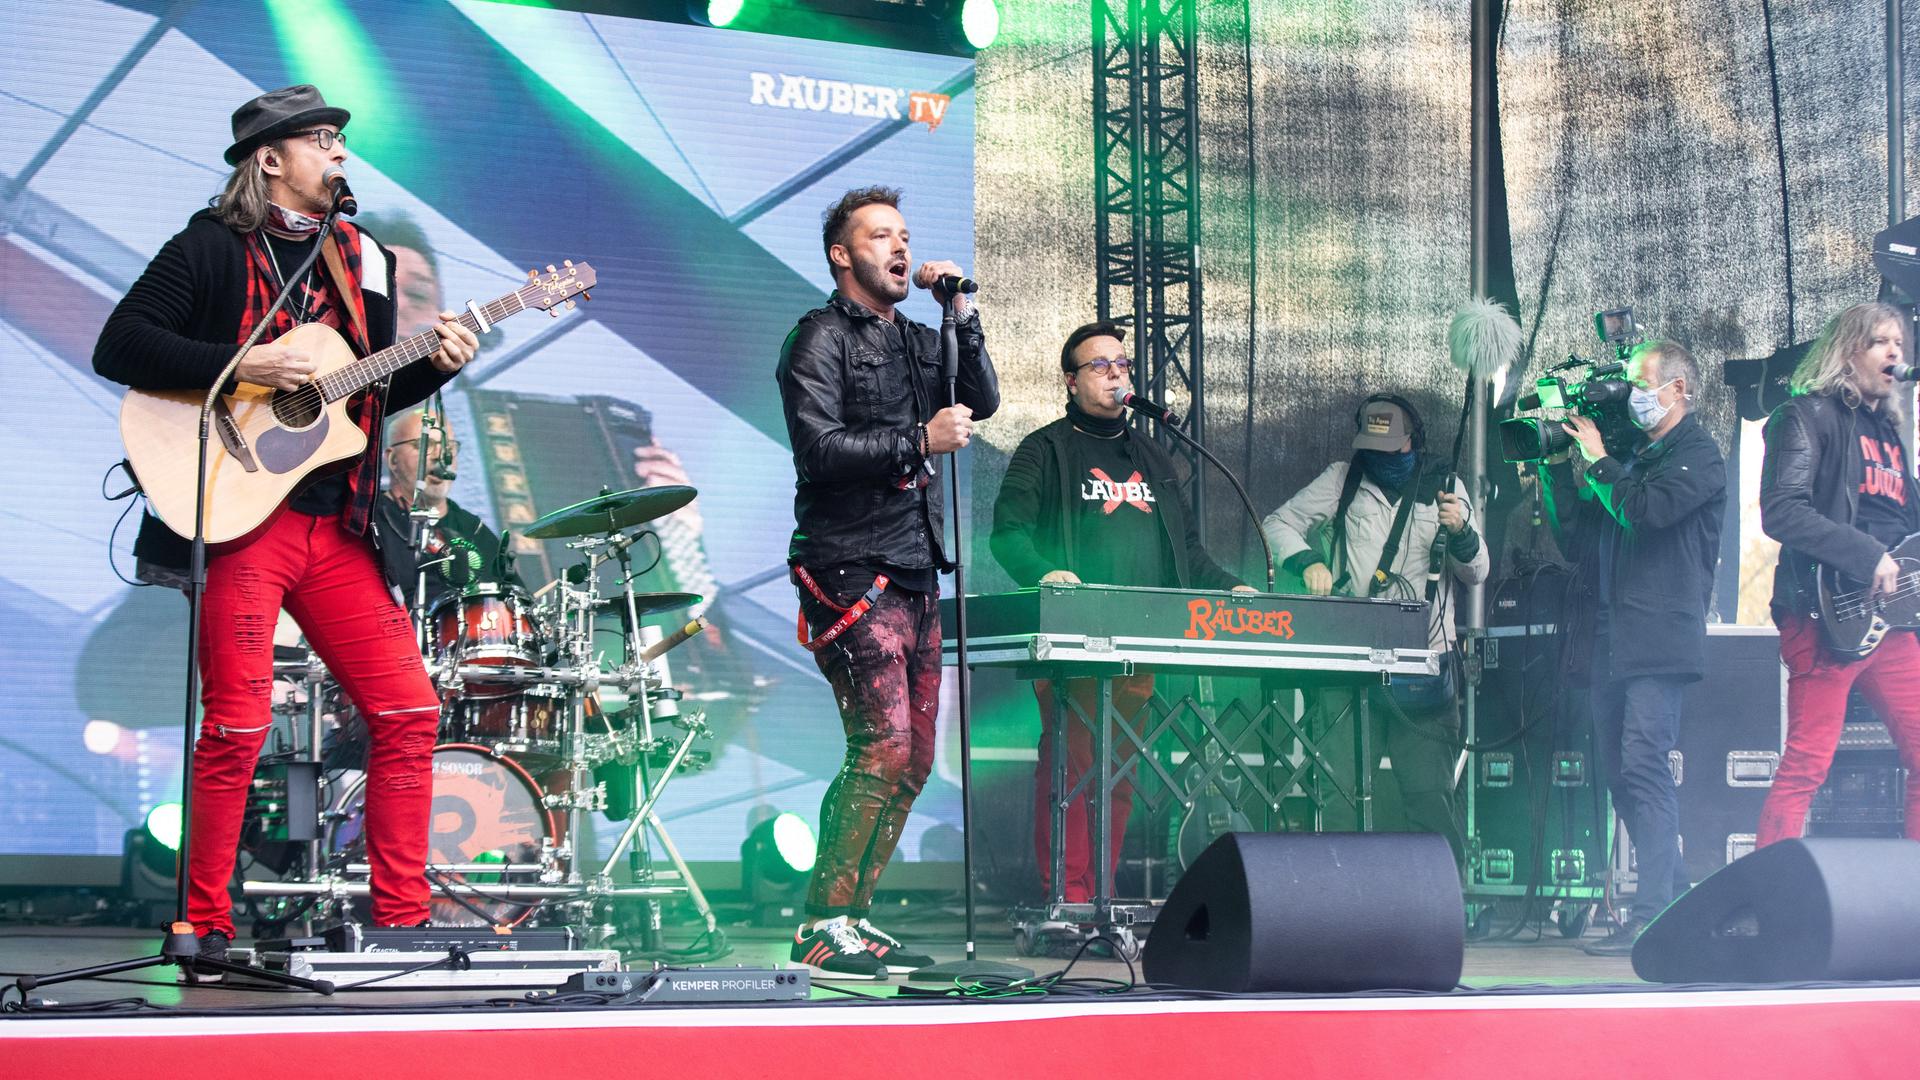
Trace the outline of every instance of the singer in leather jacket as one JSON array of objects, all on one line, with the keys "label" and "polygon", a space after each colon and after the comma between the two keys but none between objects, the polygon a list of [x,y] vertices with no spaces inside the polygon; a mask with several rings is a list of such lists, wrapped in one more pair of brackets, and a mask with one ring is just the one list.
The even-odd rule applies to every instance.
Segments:
[{"label": "singer in leather jacket", "polygon": [[[822,979],[871,980],[933,963],[874,925],[869,917],[874,889],[903,834],[909,814],[932,769],[941,679],[937,570],[951,566],[942,549],[943,491],[937,461],[966,447],[974,424],[999,408],[998,383],[967,296],[950,296],[958,337],[955,404],[948,405],[938,331],[911,321],[898,308],[910,296],[912,258],[898,190],[873,186],[846,192],[823,216],[822,247],[837,287],[826,306],[803,316],[784,344],[776,373],[796,470],[795,525],[788,553],[800,605],[799,638],[834,692],[847,745],[842,765],[822,799],[818,854],[806,894],[806,921],[796,933],[789,958]],[[941,281],[965,274],[954,262],[927,261],[911,279],[945,297]]]},{"label": "singer in leather jacket", "polygon": [[[938,462],[919,453],[919,425],[946,403],[939,330],[900,316],[890,322],[836,291],[824,307],[808,312],[789,336],[777,373],[796,466],[795,529],[788,560],[812,568],[864,562],[910,571],[951,568],[942,547],[945,495]],[[978,421],[989,417],[999,406],[998,384],[977,313],[971,313],[958,328],[960,363],[957,396]],[[913,479],[911,488],[895,482]]]},{"label": "singer in leather jacket", "polygon": [[[1856,688],[1887,727],[1910,775],[1920,772],[1920,636],[1910,629],[1890,629],[1865,657],[1834,651],[1817,613],[1816,573],[1825,566],[1878,595],[1892,594],[1894,611],[1912,594],[1911,563],[1892,558],[1890,550],[1920,529],[1920,508],[1912,455],[1895,402],[1901,392],[1892,375],[1902,361],[1906,317],[1892,306],[1868,303],[1853,306],[1835,317],[1801,361],[1792,378],[1793,397],[1775,410],[1767,425],[1760,502],[1763,530],[1782,544],[1771,607],[1788,676],[1788,715],[1783,751],[1759,818],[1758,845],[1801,836],[1814,795],[1825,781],[1845,725],[1849,699]],[[1920,840],[1920,785],[1908,781],[1905,835]]]}]

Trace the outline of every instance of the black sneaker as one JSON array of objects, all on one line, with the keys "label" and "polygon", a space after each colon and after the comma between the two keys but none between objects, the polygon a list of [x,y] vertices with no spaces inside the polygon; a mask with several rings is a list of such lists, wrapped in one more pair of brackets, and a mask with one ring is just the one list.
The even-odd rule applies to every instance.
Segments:
[{"label": "black sneaker", "polygon": [[1591,956],[1619,957],[1630,956],[1636,941],[1647,925],[1647,920],[1629,918],[1603,938],[1581,944],[1582,951]]},{"label": "black sneaker", "polygon": [[888,967],[868,949],[865,938],[842,916],[811,928],[803,923],[797,931],[790,953],[791,962],[809,969],[814,979],[860,981],[883,980],[888,977]]},{"label": "black sneaker", "polygon": [[869,952],[884,963],[888,972],[894,974],[905,974],[934,964],[936,960],[932,956],[909,950],[897,939],[877,927],[868,919],[863,918],[859,922],[852,924],[853,928],[863,939]]},{"label": "black sneaker", "polygon": [[214,929],[198,936],[198,952],[193,963],[186,971],[187,981],[193,984],[202,985],[221,982],[225,973],[217,968],[202,963],[202,961],[227,961],[232,938],[227,933]]}]

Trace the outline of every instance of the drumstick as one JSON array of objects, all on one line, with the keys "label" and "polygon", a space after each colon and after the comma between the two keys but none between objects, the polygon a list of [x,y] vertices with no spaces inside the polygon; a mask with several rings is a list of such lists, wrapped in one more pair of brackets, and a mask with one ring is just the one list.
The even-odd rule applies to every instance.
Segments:
[{"label": "drumstick", "polygon": [[702,632],[707,625],[705,617],[697,617],[660,641],[646,648],[639,656],[641,663],[646,664]]}]

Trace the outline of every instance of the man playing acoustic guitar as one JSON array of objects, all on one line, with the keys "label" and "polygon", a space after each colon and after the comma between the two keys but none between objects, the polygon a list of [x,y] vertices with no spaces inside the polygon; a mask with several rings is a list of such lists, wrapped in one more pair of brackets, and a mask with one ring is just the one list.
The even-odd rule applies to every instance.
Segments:
[{"label": "man playing acoustic guitar", "polygon": [[[1920,640],[1912,629],[1891,629],[1863,659],[1836,650],[1856,643],[1835,641],[1836,613],[1830,604],[1826,620],[1818,619],[1820,577],[1853,579],[1854,605],[1914,608],[1920,573],[1888,552],[1920,529],[1913,465],[1897,424],[1894,369],[1903,362],[1903,315],[1890,305],[1858,304],[1837,315],[1804,357],[1791,378],[1793,397],[1774,411],[1767,424],[1761,495],[1762,529],[1781,544],[1771,606],[1789,679],[1788,725],[1784,751],[1762,811],[1757,840],[1759,846],[1802,835],[1813,794],[1824,783],[1842,732],[1849,692],[1857,683],[1891,734],[1910,776],[1920,775]],[[1906,836],[1920,840],[1920,783],[1907,783]]]},{"label": "man playing acoustic guitar", "polygon": [[[427,859],[432,761],[440,704],[412,638],[410,623],[382,576],[369,523],[378,492],[382,416],[420,402],[473,357],[474,334],[442,313],[439,350],[357,395],[351,414],[367,437],[367,448],[342,471],[311,477],[261,528],[212,552],[207,565],[200,654],[204,714],[192,774],[188,913],[205,958],[224,959],[233,931],[228,887],[248,788],[270,718],[272,631],[283,604],[368,721],[371,739],[366,820],[374,920],[383,925],[418,925],[428,917]],[[143,391],[205,391],[310,251],[332,198],[322,175],[345,162],[346,110],[328,106],[313,85],[299,85],[265,93],[235,110],[226,161],[235,168],[220,196],[163,247],[111,314],[96,345],[94,368],[105,377]],[[237,381],[287,392],[313,385],[317,364],[305,351],[271,343],[304,322],[330,325],[363,357],[394,343],[394,261],[370,236],[342,221],[328,242],[328,249],[237,368]],[[150,514],[143,521],[135,553],[148,581],[178,584],[185,578],[189,543]],[[189,977],[214,982],[218,973],[189,971]]]}]

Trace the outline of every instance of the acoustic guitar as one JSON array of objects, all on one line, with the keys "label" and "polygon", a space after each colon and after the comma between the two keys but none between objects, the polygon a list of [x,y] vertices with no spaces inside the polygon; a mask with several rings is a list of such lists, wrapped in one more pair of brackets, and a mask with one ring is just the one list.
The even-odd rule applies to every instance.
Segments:
[{"label": "acoustic guitar", "polygon": [[[315,470],[355,457],[365,449],[368,438],[348,412],[348,400],[359,391],[438,351],[440,338],[431,329],[359,359],[338,332],[320,323],[300,325],[273,343],[303,350],[317,365],[312,381],[290,392],[240,381],[233,393],[219,396],[212,416],[213,436],[208,452],[205,536],[209,545],[230,541],[251,533],[274,514],[291,492]],[[124,396],[119,425],[129,465],[155,514],[180,536],[193,536],[199,421],[205,391],[130,391]],[[459,322],[478,334],[510,316],[533,308],[557,315],[596,284],[591,266],[568,262],[559,270],[550,265],[546,276],[529,270],[529,283],[484,305],[471,304]]]},{"label": "acoustic guitar", "polygon": [[1815,581],[1818,611],[1830,649],[1853,659],[1870,657],[1890,631],[1920,628],[1920,532],[1906,538],[1888,552],[1899,565],[1897,587],[1890,593],[1874,596],[1870,584],[1847,578],[1822,563]]}]

